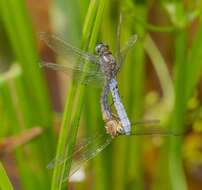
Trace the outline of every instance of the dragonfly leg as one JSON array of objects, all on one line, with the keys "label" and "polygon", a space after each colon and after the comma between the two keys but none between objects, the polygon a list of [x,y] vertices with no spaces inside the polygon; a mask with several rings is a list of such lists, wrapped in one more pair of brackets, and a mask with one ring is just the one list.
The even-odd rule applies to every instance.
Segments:
[{"label": "dragonfly leg", "polygon": [[113,118],[114,120],[115,118],[115,120],[120,122],[120,120],[117,114],[111,113]]}]

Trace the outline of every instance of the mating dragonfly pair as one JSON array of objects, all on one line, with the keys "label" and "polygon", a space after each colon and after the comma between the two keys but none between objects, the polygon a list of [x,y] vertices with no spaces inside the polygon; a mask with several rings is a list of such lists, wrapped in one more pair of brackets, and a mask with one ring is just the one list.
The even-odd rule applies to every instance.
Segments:
[{"label": "mating dragonfly pair", "polygon": [[[64,181],[66,180],[82,166],[86,162],[95,156],[108,145],[109,145],[113,138],[122,135],[176,135],[173,131],[159,127],[148,127],[142,126],[140,127],[136,124],[155,124],[159,121],[138,121],[133,124],[137,126],[131,131],[131,124],[123,105],[118,90],[117,82],[116,78],[129,51],[133,46],[137,39],[137,35],[133,35],[123,48],[120,51],[120,39],[121,17],[120,15],[120,23],[118,29],[117,51],[115,59],[112,56],[107,44],[98,44],[95,50],[98,55],[90,54],[72,46],[72,45],[64,41],[55,35],[51,35],[46,33],[40,33],[40,39],[42,40],[58,55],[68,60],[68,61],[62,64],[48,63],[42,62],[41,65],[55,70],[64,72],[68,74],[71,70],[75,74],[72,76],[83,84],[88,84],[97,87],[103,87],[101,99],[102,116],[106,126],[107,133],[100,134],[92,138],[88,139],[86,143],[82,144],[75,152],[76,157],[71,166],[71,170],[69,175],[64,175]],[[71,161],[72,155],[68,156],[70,157],[58,158],[53,160],[48,166],[48,168],[53,168],[66,162]],[[108,101],[109,91],[111,91],[113,101],[117,114],[112,113],[112,111]]]},{"label": "mating dragonfly pair", "polygon": [[[129,51],[133,46],[137,39],[137,35],[133,35],[129,41],[126,44],[122,50],[120,50],[120,32],[122,17],[120,14],[120,23],[118,29],[117,53],[115,60],[112,56],[108,45],[104,43],[98,44],[95,49],[97,55],[90,54],[72,46],[71,44],[65,42],[56,36],[43,33],[40,34],[40,38],[45,41],[48,46],[59,55],[69,60],[68,64],[59,65],[52,63],[44,63],[43,65],[50,68],[68,73],[72,69],[74,72],[74,78],[82,79],[81,82],[85,84],[92,84],[97,86],[95,87],[103,87],[103,90],[100,103],[101,105],[103,120],[105,121],[108,133],[115,137],[121,134],[130,135],[131,129],[131,124],[123,105],[121,98],[119,94],[117,82],[116,78],[127,55]],[[111,91],[113,101],[116,111],[117,115],[113,114],[108,101],[109,91]],[[85,73],[84,76],[86,77],[82,77],[81,73]]]}]

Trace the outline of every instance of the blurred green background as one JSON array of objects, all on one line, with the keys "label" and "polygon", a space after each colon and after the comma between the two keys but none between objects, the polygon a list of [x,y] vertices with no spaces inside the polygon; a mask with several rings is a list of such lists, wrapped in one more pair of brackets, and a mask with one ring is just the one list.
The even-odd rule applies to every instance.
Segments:
[{"label": "blurred green background", "polygon": [[[195,190],[201,189],[202,185],[202,82],[201,78],[202,66],[202,0],[124,0],[110,0],[39,0],[2,0],[0,4],[0,161],[0,189],[4,190],[11,189],[39,190],[50,189],[54,190],[67,189],[93,189],[140,190],[144,189],[161,190],[184,190],[188,189]],[[79,180],[78,175],[74,181],[62,183],[62,176],[65,168],[68,172],[71,163],[67,163],[50,171],[45,167],[56,156],[62,156],[66,143],[68,147],[68,155],[72,154],[77,137],[78,143],[81,136],[93,136],[94,132],[104,128],[104,124],[101,117],[100,98],[101,90],[77,84],[71,77],[58,72],[40,68],[38,64],[40,60],[59,62],[56,55],[38,39],[39,32],[47,32],[54,33],[75,46],[94,53],[94,49],[97,43],[102,42],[109,44],[114,56],[116,51],[117,33],[120,11],[123,15],[123,24],[121,30],[121,47],[134,34],[138,34],[138,40],[126,60],[118,77],[120,92],[129,117],[133,121],[140,119],[160,119],[162,127],[167,127],[179,133],[186,131],[184,135],[167,137],[154,136],[150,137],[121,137],[116,139],[103,151],[85,166],[83,179]]]}]

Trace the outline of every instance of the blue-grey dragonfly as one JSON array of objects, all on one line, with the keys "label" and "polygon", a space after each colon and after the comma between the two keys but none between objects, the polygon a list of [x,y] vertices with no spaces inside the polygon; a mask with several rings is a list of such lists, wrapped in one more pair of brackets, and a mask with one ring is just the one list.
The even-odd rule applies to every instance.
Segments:
[{"label": "blue-grey dragonfly", "polygon": [[[133,46],[137,39],[137,35],[133,35],[130,39],[120,51],[120,31],[122,18],[120,15],[120,23],[118,29],[117,52],[115,58],[113,58],[107,44],[103,43],[97,45],[95,50],[98,55],[91,54],[75,47],[59,38],[58,36],[46,33],[40,33],[40,39],[42,40],[58,55],[64,58],[67,62],[61,61],[62,64],[49,63],[41,62],[42,66],[48,67],[69,74],[70,70],[74,72],[73,77],[78,80],[83,84],[89,84],[98,87],[104,87],[101,98],[101,104],[103,119],[106,124],[106,129],[107,133],[100,134],[87,140],[87,143],[83,144],[80,148],[75,151],[74,155],[78,159],[74,159],[71,168],[70,174],[63,175],[65,181],[82,166],[86,162],[95,156],[108,145],[109,145],[113,138],[122,135],[154,135],[158,134],[163,135],[177,135],[170,130],[159,127],[145,127],[136,125],[135,130],[131,132],[131,124],[121,100],[118,90],[116,78],[129,51]],[[48,165],[48,168],[53,168],[66,162],[70,162],[73,155],[55,159]],[[113,113],[109,104],[108,99],[109,91],[111,91],[114,104],[116,109],[117,115]],[[149,121],[143,121],[142,123],[149,123]],[[134,123],[138,125],[138,122]]]},{"label": "blue-grey dragonfly", "polygon": [[[115,136],[119,134],[123,134],[130,135],[131,126],[130,121],[125,110],[119,94],[116,78],[127,55],[129,51],[133,46],[137,39],[137,35],[133,35],[130,40],[126,43],[124,47],[120,50],[120,31],[122,18],[120,15],[120,23],[118,29],[117,51],[115,60],[112,56],[108,45],[104,43],[98,44],[95,49],[95,50],[98,55],[90,54],[79,49],[64,41],[56,35],[52,35],[47,33],[40,33],[40,39],[44,41],[47,45],[50,48],[57,54],[67,60],[66,62],[62,61],[63,64],[47,63],[42,62],[41,65],[47,67],[60,71],[67,73],[71,70],[74,71],[74,78],[79,80],[84,84],[88,84],[92,85],[96,87],[103,87],[103,90],[101,98],[101,105],[103,120],[105,121],[106,125],[111,127],[111,135]],[[112,113],[108,100],[109,92],[110,90],[111,92],[115,108],[118,116],[121,123],[118,128],[113,118]],[[83,72],[85,77],[82,77]]]}]

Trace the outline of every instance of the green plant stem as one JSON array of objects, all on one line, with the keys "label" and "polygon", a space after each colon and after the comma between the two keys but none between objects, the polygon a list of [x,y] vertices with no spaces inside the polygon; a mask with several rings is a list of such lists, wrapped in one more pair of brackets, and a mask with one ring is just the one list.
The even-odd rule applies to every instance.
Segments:
[{"label": "green plant stem", "polygon": [[0,185],[0,189],[5,190],[13,190],[12,184],[11,183],[5,171],[1,162],[0,163],[0,181],[1,181]]},{"label": "green plant stem", "polygon": [[[181,132],[179,131],[184,131],[184,122],[186,110],[186,103],[187,103],[185,98],[186,96],[187,69],[186,59],[187,35],[187,31],[180,31],[180,32],[176,34],[175,45],[175,98],[174,109],[172,117],[172,123],[171,128],[176,131]],[[174,190],[181,189],[185,190],[188,189],[186,181],[183,167],[182,154],[181,150],[182,148],[182,143],[183,137],[176,137],[172,136],[174,137],[170,137],[169,156],[169,168],[169,172],[171,188],[172,189]]]},{"label": "green plant stem", "polygon": [[[126,107],[127,112],[129,117],[131,121],[142,118],[144,103],[144,89],[145,67],[145,61],[144,44],[141,39],[144,39],[145,29],[139,24],[134,24],[133,19],[127,16],[127,12],[124,12],[123,17],[128,19],[123,19],[123,25],[122,27],[121,38],[125,37],[123,45],[134,33],[138,34],[138,39],[123,65],[120,78],[122,79],[120,83],[119,88],[121,85],[120,93],[124,93],[123,102]],[[114,156],[115,162],[115,167],[114,171],[115,177],[114,184],[114,189],[120,190],[125,189],[130,189],[132,186],[136,189],[143,189],[144,183],[143,173],[142,154],[142,138],[136,137],[122,137],[115,141],[116,147],[116,152]],[[145,22],[147,13],[147,7],[144,1],[136,4],[133,8],[138,18]],[[125,25],[125,21],[129,25],[128,29]],[[118,157],[120,159],[115,159]]]},{"label": "green plant stem", "polygon": [[[144,90],[145,82],[145,60],[144,41],[142,40],[145,37],[146,29],[135,23],[133,30],[137,33],[139,38],[134,47],[132,54],[130,63],[131,67],[129,72],[131,76],[129,80],[131,86],[128,88],[132,89],[130,95],[132,100],[131,102],[133,106],[131,108],[131,104],[129,104],[129,113],[131,113],[131,121],[142,118],[144,110],[144,98],[145,88]],[[128,140],[129,144],[128,143],[129,149],[129,162],[128,171],[128,184],[132,184],[135,188],[140,190],[144,188],[144,169],[142,159],[142,153],[143,144],[142,137],[133,137]],[[145,22],[147,18],[147,9],[146,2],[142,3],[144,4],[138,3],[135,7],[135,11],[140,21]]]},{"label": "green plant stem", "polygon": [[143,26],[141,27],[143,27],[147,30],[152,32],[167,33],[173,32],[177,30],[178,29],[173,26],[168,26],[162,27],[153,25],[145,22],[135,16],[133,16],[134,20],[134,22],[135,22],[139,24]]},{"label": "green plant stem", "polygon": [[[96,42],[98,35],[104,9],[106,1],[105,0],[101,1],[100,0],[99,6],[95,20],[95,24],[87,22],[91,21],[92,17],[95,17],[95,11],[90,10],[93,9],[97,9],[97,1],[92,0],[90,3],[88,12],[93,13],[91,16],[87,15],[86,19],[90,19],[85,21],[84,31],[83,36],[84,41],[82,46],[83,48],[87,48],[88,44],[86,40],[85,40],[92,28],[93,28],[92,34],[90,40],[89,46],[90,48],[90,52],[92,52]],[[71,156],[74,150],[74,145],[75,145],[78,128],[82,107],[84,102],[85,86],[80,86],[78,90],[78,97],[74,115],[73,117],[71,131],[69,138],[68,145],[68,149],[66,153],[64,153]],[[65,171],[67,176],[68,176],[70,169],[71,165],[71,161],[70,163],[65,163],[61,166],[54,169],[54,172],[52,182],[52,190],[57,189],[57,190],[68,185],[67,183],[62,185],[62,181],[64,173]],[[56,158],[61,156],[64,152],[66,141],[66,135],[63,135],[68,132],[67,131],[68,127],[70,123],[70,119],[67,120],[66,118],[70,118],[69,113],[64,112],[63,123],[62,123],[57,152]],[[72,94],[70,98],[68,94],[67,101],[67,102],[65,110],[71,110],[71,105],[68,101],[73,101],[72,95],[75,93],[70,93]],[[74,92],[75,91],[71,89],[76,89],[74,82],[71,83],[73,83],[71,88],[70,87],[70,92]],[[86,26],[87,25],[88,25],[91,24],[90,27]],[[85,29],[89,29],[88,31]],[[59,179],[59,184],[58,182]]]},{"label": "green plant stem", "polygon": [[[76,92],[76,84],[73,83],[75,82],[71,82],[69,89],[67,98],[65,108],[63,115],[64,115],[63,118],[60,131],[60,135],[58,141],[56,156],[56,158],[61,158],[64,153],[67,137],[68,132],[71,119],[71,115],[72,111],[74,97]],[[61,189],[61,183],[59,187],[58,188],[58,184],[61,177],[61,173],[62,167],[58,166],[59,167],[54,168],[52,179],[51,189],[53,190],[56,189]]]},{"label": "green plant stem", "polygon": [[[202,66],[201,56],[202,56],[201,52],[202,36],[201,38],[202,27],[201,20],[198,29],[187,57],[186,49],[187,45],[186,41],[187,35],[187,31],[182,31],[177,33],[175,41],[175,95],[175,102],[173,114],[173,118],[171,127],[177,131],[181,131],[185,130],[184,125],[184,119],[186,111],[186,107],[188,100],[192,94],[197,83],[199,79]],[[154,190],[169,189],[188,189],[185,178],[185,175],[183,170],[182,155],[181,151],[182,147],[182,137],[174,137],[170,138],[166,138],[160,158],[160,162],[158,171],[156,177],[156,183],[153,188]],[[162,167],[164,167],[164,173],[162,173]],[[167,179],[169,179],[169,185]],[[161,182],[159,185],[159,180]]]},{"label": "green plant stem", "polygon": [[196,35],[194,39],[189,53],[187,67],[187,77],[189,77],[189,80],[187,80],[186,97],[186,102],[190,98],[200,78],[202,71],[202,55],[201,51],[202,47],[202,18],[200,21]]},{"label": "green plant stem", "polygon": [[[175,41],[175,46],[174,53],[175,57],[174,64],[174,91],[175,95],[174,100],[174,107],[169,124],[171,129],[177,132],[181,132],[184,131],[184,122],[186,110],[186,99],[185,97],[187,85],[187,65],[186,61],[187,47],[187,32],[185,27],[185,19],[184,15],[185,15],[183,4],[181,1],[161,1],[166,8],[173,24],[180,29],[180,28],[184,28],[183,29],[176,32]],[[156,177],[163,183],[158,183],[158,185],[155,189],[170,189],[174,190],[181,189],[186,190],[187,186],[184,171],[182,159],[182,151],[181,153],[182,145],[182,137],[176,137],[172,137],[166,138],[161,156],[159,168],[157,176]],[[162,175],[162,167],[164,167],[164,172]]]},{"label": "green plant stem", "polygon": [[[63,114],[62,124],[61,127],[58,143],[57,147],[56,158],[60,158],[64,155],[64,151],[66,146],[67,137],[70,125],[71,120],[71,116],[73,105],[74,100],[77,88],[77,83],[74,82],[76,81],[72,81],[70,85],[66,101],[65,110]],[[93,23],[92,25],[92,20],[95,16],[97,8],[97,0],[92,0],[89,5],[89,9],[87,14],[85,23],[84,24],[84,28],[82,38],[82,47],[85,44],[87,44],[88,38],[86,37],[88,33],[90,33]],[[52,180],[51,187],[52,190],[61,189],[62,187],[62,181],[58,181],[63,179],[62,173],[64,166],[59,166],[55,168],[54,168]]]},{"label": "green plant stem", "polygon": [[[86,87],[81,85],[78,91],[78,98],[75,110],[75,112],[72,123],[72,128],[69,141],[69,145],[67,146],[71,147],[68,149],[68,155],[72,155],[74,150],[74,145],[75,145],[78,128],[79,121],[80,119],[81,113],[83,106],[85,98],[84,97],[86,91]],[[100,1],[97,13],[95,20],[94,26],[92,30],[92,34],[90,38],[89,48],[89,52],[93,52],[98,37],[99,31],[101,24],[105,6],[106,2],[106,0],[101,0],[103,1]],[[68,165],[68,168],[66,168],[68,175],[71,165]]]}]

